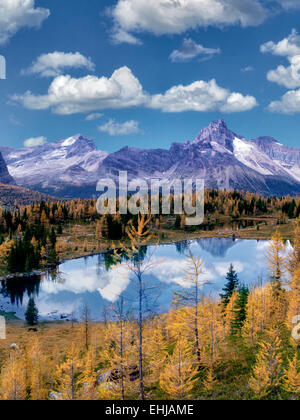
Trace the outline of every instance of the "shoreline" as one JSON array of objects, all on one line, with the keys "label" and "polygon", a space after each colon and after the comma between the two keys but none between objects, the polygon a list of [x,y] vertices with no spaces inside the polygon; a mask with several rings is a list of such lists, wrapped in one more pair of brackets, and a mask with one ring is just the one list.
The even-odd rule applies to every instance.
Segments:
[{"label": "shoreline", "polygon": [[[277,229],[281,232],[283,239],[291,241],[293,236],[293,228],[289,234],[286,228],[294,225],[294,222],[291,218],[287,224],[277,225],[262,225],[262,229],[258,230],[254,227],[248,227],[236,230],[226,230],[218,229],[210,231],[202,231],[192,232],[177,230],[161,229],[154,233],[154,238],[148,242],[147,246],[164,245],[168,246],[185,241],[192,241],[200,239],[219,239],[246,240],[266,241],[270,240]],[[102,245],[104,245],[103,249],[97,251],[77,254],[71,254],[63,256],[55,266],[26,273],[22,273],[8,274],[0,277],[0,282],[16,279],[22,279],[38,277],[49,273],[54,269],[69,261],[92,257],[99,255],[103,255],[113,251],[112,243],[117,249],[121,243],[126,245],[128,241],[107,241]],[[271,219],[271,217],[265,218],[258,217],[260,218],[241,218],[230,222],[235,222],[247,220],[251,220],[263,223],[264,222]],[[264,227],[266,228],[264,232]]]},{"label": "shoreline", "polygon": [[[76,257],[61,259],[55,267],[44,269],[46,270],[36,270],[32,272],[26,273],[21,273],[9,274],[6,276],[0,276],[0,283],[6,281],[20,279],[27,279],[36,277],[40,277],[46,274],[48,274],[53,270],[66,263],[71,261],[75,261],[80,259],[93,257],[106,254],[112,252],[114,248],[77,256]],[[169,246],[177,244],[186,241],[195,241],[199,239],[232,239],[232,241],[241,240],[245,240],[249,241],[253,240],[260,241],[266,241],[271,239],[259,238],[246,238],[240,237],[232,238],[232,234],[228,236],[203,236],[176,241],[164,242],[157,244],[149,242],[146,246]]]},{"label": "shoreline", "polygon": [[[49,274],[52,270],[57,268],[65,263],[85,258],[88,258],[109,253],[113,251],[113,247],[108,249],[104,250],[87,254],[81,255],[75,257],[65,258],[61,260],[54,266],[50,268],[43,270],[36,270],[32,272],[26,273],[21,273],[9,274],[6,276],[0,276],[0,282],[12,280],[17,279],[21,279],[39,277],[46,274]],[[202,236],[198,237],[179,240],[177,241],[161,242],[157,244],[150,242],[145,246],[169,246],[186,241],[194,241],[198,239],[232,239],[232,241],[237,240],[255,240],[260,241],[269,240],[263,238],[259,239],[251,238],[239,238],[241,237],[232,238],[232,234],[228,236]]]}]

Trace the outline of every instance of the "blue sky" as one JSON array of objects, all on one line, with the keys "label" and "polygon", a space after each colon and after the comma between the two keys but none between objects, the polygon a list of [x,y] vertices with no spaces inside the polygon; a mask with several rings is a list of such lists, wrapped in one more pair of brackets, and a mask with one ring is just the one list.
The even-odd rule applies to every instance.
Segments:
[{"label": "blue sky", "polygon": [[[13,0],[19,11],[18,17],[10,9],[8,0],[0,0],[0,52],[7,60],[7,79],[0,81],[0,144],[23,148],[24,140],[32,139],[26,144],[38,144],[44,141],[54,141],[79,133],[93,138],[100,149],[114,151],[124,146],[167,148],[174,141],[193,140],[201,129],[214,119],[224,118],[232,130],[250,139],[262,135],[274,136],[283,144],[299,147],[300,99],[300,35],[300,0],[294,0],[141,0],[27,0]],[[52,88],[51,95],[47,94],[50,84]]]}]

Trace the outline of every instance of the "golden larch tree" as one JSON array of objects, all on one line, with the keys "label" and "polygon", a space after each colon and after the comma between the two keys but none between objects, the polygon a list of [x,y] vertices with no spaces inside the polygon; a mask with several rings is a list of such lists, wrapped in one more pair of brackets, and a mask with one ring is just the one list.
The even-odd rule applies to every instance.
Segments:
[{"label": "golden larch tree", "polygon": [[79,387],[79,378],[78,378],[82,364],[80,360],[78,352],[78,348],[73,343],[70,349],[66,355],[66,359],[63,363],[58,366],[57,371],[57,391],[60,396],[62,400],[76,400],[78,395]]},{"label": "golden larch tree", "polygon": [[180,336],[176,345],[173,354],[167,358],[167,362],[165,367],[160,376],[160,387],[173,399],[179,399],[181,400],[190,398],[194,387],[195,377],[198,371],[195,367],[195,361],[192,356],[191,347],[186,338]]},{"label": "golden larch tree", "polygon": [[214,390],[218,382],[215,377],[214,373],[214,369],[212,365],[208,370],[207,373],[207,375],[203,383],[204,390],[210,393],[212,393]]},{"label": "golden larch tree", "polygon": [[286,257],[284,256],[284,252],[286,248],[281,235],[278,230],[273,236],[267,253],[267,258],[269,270],[271,277],[271,281],[273,293],[272,304],[272,315],[274,326],[278,325],[285,322],[286,313],[287,307],[285,292],[283,288],[283,276],[286,270]]},{"label": "golden larch tree", "polygon": [[252,289],[249,296],[246,310],[247,312],[247,316],[244,324],[242,330],[242,336],[248,344],[252,345],[256,344],[259,338],[261,333],[267,328],[271,326],[271,323],[273,295],[272,287],[270,283],[268,283],[262,287],[256,287]]},{"label": "golden larch tree", "polygon": [[51,369],[49,365],[49,361],[47,361],[40,347],[39,341],[35,338],[31,344],[26,349],[27,375],[28,387],[30,391],[30,400],[46,400],[49,394],[49,390],[47,385],[50,381]]},{"label": "golden larch tree", "polygon": [[293,397],[299,396],[300,392],[300,362],[299,360],[297,350],[293,359],[289,359],[289,365],[287,369],[285,370],[285,374],[283,380],[283,386],[286,391],[292,394]]},{"label": "golden larch tree", "polygon": [[293,328],[293,324],[295,317],[300,316],[300,266],[295,272],[292,279],[289,284],[290,288],[289,292],[287,294],[288,305],[287,318],[287,325],[289,329]]},{"label": "golden larch tree", "polygon": [[267,333],[267,338],[260,343],[260,349],[257,356],[255,365],[249,383],[249,387],[259,399],[265,398],[274,388],[280,384],[280,377],[282,373],[282,343],[279,337],[279,331],[276,329],[270,329]]},{"label": "golden larch tree", "polygon": [[80,397],[81,400],[93,400],[97,399],[96,382],[96,377],[97,375],[95,371],[96,363],[96,348],[93,342],[89,347],[82,362],[82,372],[80,376],[79,380],[81,384]]},{"label": "golden larch tree", "polygon": [[289,255],[287,267],[290,274],[293,276],[297,269],[298,268],[300,268],[300,220],[299,218],[296,222],[295,230],[294,231],[293,246],[292,250]]},{"label": "golden larch tree", "polygon": [[4,400],[25,400],[27,396],[26,387],[26,382],[25,365],[23,355],[20,351],[13,351],[10,355],[3,368],[2,368],[0,381],[1,385],[0,388],[3,401]]}]

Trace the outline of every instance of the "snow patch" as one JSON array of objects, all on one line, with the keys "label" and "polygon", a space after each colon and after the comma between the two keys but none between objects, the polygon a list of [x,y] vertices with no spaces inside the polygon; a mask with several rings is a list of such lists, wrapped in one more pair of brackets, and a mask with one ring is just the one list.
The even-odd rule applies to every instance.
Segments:
[{"label": "snow patch", "polygon": [[212,145],[214,150],[221,153],[227,153],[232,154],[232,152],[222,145],[216,142],[212,141],[211,144]]},{"label": "snow patch", "polygon": [[251,152],[253,148],[253,146],[245,140],[242,140],[238,138],[235,138],[233,144],[234,142],[234,146],[235,154],[238,155],[243,155],[247,154]]},{"label": "snow patch", "polygon": [[63,148],[64,147],[67,147],[73,145],[76,141],[77,140],[72,137],[68,138],[62,143]]},{"label": "snow patch", "polygon": [[[242,140],[236,137],[233,142],[234,150],[234,154],[237,159],[242,163],[248,167],[264,175],[271,175],[274,173],[265,166],[270,166],[271,162],[267,162],[265,157],[257,150],[253,144],[251,144],[245,140]],[[265,165],[261,164],[265,162]]]},{"label": "snow patch", "polygon": [[300,167],[296,165],[294,165],[291,169],[285,168],[285,171],[292,177],[299,182],[300,182]]}]

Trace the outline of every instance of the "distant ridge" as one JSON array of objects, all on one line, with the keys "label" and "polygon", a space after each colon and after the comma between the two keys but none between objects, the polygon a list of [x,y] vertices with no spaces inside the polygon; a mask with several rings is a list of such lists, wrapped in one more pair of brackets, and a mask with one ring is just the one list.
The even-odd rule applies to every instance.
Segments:
[{"label": "distant ridge", "polygon": [[0,147],[8,166],[8,170],[18,185],[56,196],[71,198],[77,197],[88,198],[96,196],[96,184],[99,179],[109,177],[116,180],[120,171],[127,171],[129,179],[141,178],[145,179],[158,178],[171,180],[175,178],[197,178],[204,179],[206,188],[243,190],[270,196],[300,195],[300,149],[292,148],[285,146],[272,137],[263,136],[253,140],[248,140],[230,130],[224,120],[215,120],[200,131],[195,140],[172,144],[169,150],[159,149],[141,149],[130,147],[125,147],[118,151],[110,154],[97,149],[93,141],[80,134],[54,143],[49,143],[30,149],[13,149],[6,147]]},{"label": "distant ridge", "polygon": [[0,206],[5,207],[13,207],[16,201],[20,205],[29,205],[35,202],[46,201],[50,200],[51,201],[56,201],[57,198],[39,192],[16,186],[12,185],[2,184],[0,182]]}]

